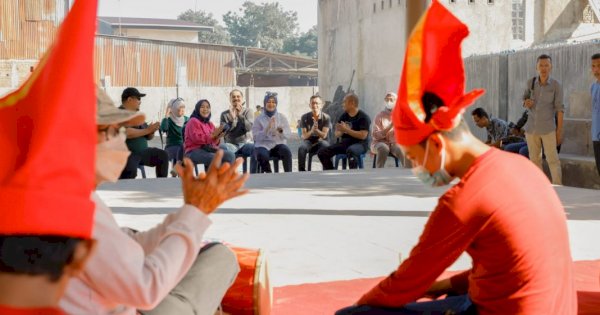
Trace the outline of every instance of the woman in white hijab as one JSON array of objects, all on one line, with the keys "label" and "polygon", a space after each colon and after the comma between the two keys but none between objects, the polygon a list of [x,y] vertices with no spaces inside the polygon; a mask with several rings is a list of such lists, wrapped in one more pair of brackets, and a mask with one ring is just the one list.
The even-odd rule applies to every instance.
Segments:
[{"label": "woman in white hijab", "polygon": [[[176,98],[170,100],[167,106],[166,117],[162,120],[160,128],[161,132],[166,133],[166,145],[165,150],[167,151],[170,160],[174,160],[178,162],[183,159],[183,134],[182,130],[184,125],[190,118],[184,115],[185,111],[185,104],[183,98]],[[176,177],[176,174],[172,170],[171,174]]]}]

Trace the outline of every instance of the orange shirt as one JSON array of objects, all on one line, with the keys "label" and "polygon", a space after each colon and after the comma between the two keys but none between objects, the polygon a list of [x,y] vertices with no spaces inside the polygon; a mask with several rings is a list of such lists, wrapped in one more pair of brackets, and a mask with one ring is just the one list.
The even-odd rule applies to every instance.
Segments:
[{"label": "orange shirt", "polygon": [[470,298],[477,307],[479,314],[550,314],[573,315],[577,313],[577,299],[574,285],[565,213],[557,194],[544,174],[529,161],[518,155],[491,149],[475,161],[461,181],[443,195],[428,221],[418,243],[398,269],[363,296],[358,303],[377,306],[398,307],[420,298],[441,273],[447,268],[465,251],[473,258],[473,268],[452,278],[453,285],[468,284]]}]

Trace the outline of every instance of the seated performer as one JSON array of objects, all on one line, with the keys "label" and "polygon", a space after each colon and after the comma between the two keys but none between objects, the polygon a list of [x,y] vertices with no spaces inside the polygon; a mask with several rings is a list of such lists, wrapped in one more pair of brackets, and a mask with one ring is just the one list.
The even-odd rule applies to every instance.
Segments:
[{"label": "seated performer", "polygon": [[[359,314],[548,314],[577,315],[577,296],[575,291],[565,212],[557,195],[547,177],[530,162],[518,156],[488,146],[472,135],[461,116],[467,106],[484,92],[479,90],[464,94],[465,79],[459,43],[468,35],[468,29],[436,0],[431,6],[409,39],[399,93],[399,101],[393,113],[396,139],[407,158],[412,161],[418,178],[428,185],[438,186],[447,185],[456,177],[460,180],[440,198],[437,206],[431,214],[417,243],[406,260],[391,274],[358,299],[355,306],[338,311],[336,315]],[[473,260],[471,269],[452,277],[435,281],[465,250]],[[438,297],[447,294],[444,299],[427,302],[414,302],[423,297]]]}]

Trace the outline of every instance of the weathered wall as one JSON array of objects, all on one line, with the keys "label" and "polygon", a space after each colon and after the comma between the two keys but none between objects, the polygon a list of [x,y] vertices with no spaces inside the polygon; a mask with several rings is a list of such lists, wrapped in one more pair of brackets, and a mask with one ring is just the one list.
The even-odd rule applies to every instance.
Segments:
[{"label": "weathered wall", "polygon": [[[206,87],[188,88],[162,87],[137,87],[141,92],[148,95],[142,99],[141,111],[145,113],[148,121],[157,121],[163,118],[169,100],[178,96],[186,99],[186,115],[190,115],[194,108],[196,102],[201,99],[208,99],[211,103],[213,115],[211,120],[218,125],[220,112],[229,109],[229,92],[234,88],[228,87]],[[296,122],[302,115],[310,110],[308,105],[310,97],[318,92],[317,87],[282,87],[270,88],[236,87],[244,93],[246,101],[254,113],[257,104],[263,106],[263,99],[266,91],[277,92],[279,101],[278,110],[285,115],[289,120],[291,128],[296,129]],[[120,97],[124,87],[112,87],[105,89],[118,106],[120,103]],[[0,87],[0,97],[11,91],[13,89],[3,88]]]},{"label": "weathered wall", "polygon": [[[549,46],[545,48],[529,49],[508,54],[496,54],[466,58],[465,65],[468,89],[481,87],[486,89],[486,95],[474,105],[482,107],[489,111],[492,115],[515,122],[519,119],[524,110],[522,106],[522,96],[526,86],[526,81],[536,75],[535,65],[537,57],[542,54],[549,54],[553,60],[553,69],[552,76],[562,83],[564,91],[565,119],[564,144],[561,152],[571,154],[593,156],[590,130],[591,122],[591,99],[589,89],[594,79],[590,70],[590,58],[595,53],[600,52],[600,43],[590,42],[578,44]],[[485,133],[482,129],[472,128],[477,136],[483,138]],[[473,128],[470,117],[467,114],[467,120]]]},{"label": "weathered wall", "polygon": [[[352,71],[356,70],[352,87],[358,95],[362,105],[369,115],[373,116],[383,108],[383,96],[387,90],[397,90],[404,57],[406,0],[319,0],[319,73],[320,91],[325,99],[331,101],[339,84],[346,90],[352,76]],[[471,28],[471,34],[463,45],[464,56],[492,51],[506,50],[511,44],[511,1],[496,1],[491,5],[487,4],[487,0],[477,0],[472,5],[466,0],[456,0],[456,3],[442,2]],[[492,33],[494,40],[489,40]],[[505,33],[498,30],[507,30]]]}]

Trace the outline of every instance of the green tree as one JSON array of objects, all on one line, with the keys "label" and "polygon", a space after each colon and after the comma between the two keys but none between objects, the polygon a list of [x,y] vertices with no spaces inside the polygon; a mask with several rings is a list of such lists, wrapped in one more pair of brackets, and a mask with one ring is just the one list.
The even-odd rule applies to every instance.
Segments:
[{"label": "green tree", "polygon": [[178,20],[182,20],[192,22],[201,25],[206,26],[210,26],[214,28],[214,32],[199,32],[199,42],[203,43],[216,44],[231,44],[230,37],[225,28],[220,25],[217,20],[213,17],[212,13],[208,13],[202,10],[196,11],[190,9],[178,15]]},{"label": "green tree", "polygon": [[287,39],[284,44],[283,52],[291,54],[304,56],[312,58],[318,58],[318,36],[317,27],[316,25],[307,31],[308,32],[303,33],[296,37],[292,37]]},{"label": "green tree", "polygon": [[278,3],[262,3],[258,5],[246,0],[243,4],[238,13],[230,11],[223,16],[223,20],[230,35],[233,44],[241,46],[260,47],[270,51],[279,52],[283,50],[285,40],[289,38],[294,37],[298,28],[298,19],[296,11],[286,11],[281,8]]}]

